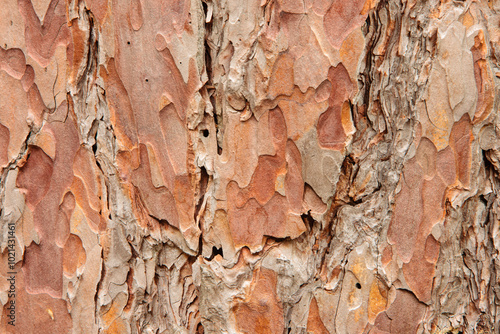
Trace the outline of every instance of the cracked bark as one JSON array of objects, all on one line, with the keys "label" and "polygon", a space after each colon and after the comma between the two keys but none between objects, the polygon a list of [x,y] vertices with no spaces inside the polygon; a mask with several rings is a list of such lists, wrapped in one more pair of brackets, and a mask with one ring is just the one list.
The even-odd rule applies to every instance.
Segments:
[{"label": "cracked bark", "polygon": [[[2,333],[497,333],[499,329],[499,210],[500,136],[497,99],[500,70],[499,1],[330,0],[237,2],[224,0],[109,1],[91,0],[5,0],[0,6],[0,176],[1,212],[0,221]],[[8,297],[9,226],[16,225],[16,297]],[[16,301],[16,327],[9,325],[9,304]]]}]

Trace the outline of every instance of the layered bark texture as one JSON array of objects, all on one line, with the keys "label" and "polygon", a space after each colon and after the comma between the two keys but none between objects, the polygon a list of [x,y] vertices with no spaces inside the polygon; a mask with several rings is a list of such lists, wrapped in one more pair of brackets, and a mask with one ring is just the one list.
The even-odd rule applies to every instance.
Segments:
[{"label": "layered bark texture", "polygon": [[[0,5],[0,269],[1,333],[161,333],[402,333],[500,333],[500,119],[498,114],[500,75],[500,0],[1,0]],[[10,226],[15,226],[16,297],[9,297],[9,249]],[[9,324],[9,304],[15,298],[16,324]]]}]

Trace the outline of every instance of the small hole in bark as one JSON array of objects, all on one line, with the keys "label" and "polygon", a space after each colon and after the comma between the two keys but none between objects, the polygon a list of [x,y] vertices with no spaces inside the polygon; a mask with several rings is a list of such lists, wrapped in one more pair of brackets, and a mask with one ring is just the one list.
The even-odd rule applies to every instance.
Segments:
[{"label": "small hole in bark", "polygon": [[222,247],[220,248],[216,248],[214,245],[212,248],[212,254],[213,256],[217,255],[221,255],[223,258],[223,252]]},{"label": "small hole in bark", "polygon": [[149,82],[149,80],[147,79],[144,80],[147,82]]},{"label": "small hole in bark", "polygon": [[127,41],[127,44],[130,45],[131,44],[130,41]]},{"label": "small hole in bark", "polygon": [[212,248],[212,253],[210,257],[208,259],[209,261],[213,260],[213,258],[217,255],[221,255],[219,256],[224,257],[222,247],[220,248],[216,248],[214,245]]},{"label": "small hole in bark", "polygon": [[356,283],[356,287],[357,289],[361,289],[361,284],[360,283]]},{"label": "small hole in bark", "polygon": [[204,129],[203,131],[202,129],[202,133],[204,137],[208,137],[209,135],[209,130],[208,129]]}]

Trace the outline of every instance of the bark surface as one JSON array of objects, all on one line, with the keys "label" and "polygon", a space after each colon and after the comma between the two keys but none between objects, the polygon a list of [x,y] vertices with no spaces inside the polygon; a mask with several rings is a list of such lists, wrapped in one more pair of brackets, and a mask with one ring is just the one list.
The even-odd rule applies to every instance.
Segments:
[{"label": "bark surface", "polygon": [[0,268],[1,333],[161,333],[402,333],[500,333],[500,117],[500,0],[158,0],[1,0],[0,7]]}]

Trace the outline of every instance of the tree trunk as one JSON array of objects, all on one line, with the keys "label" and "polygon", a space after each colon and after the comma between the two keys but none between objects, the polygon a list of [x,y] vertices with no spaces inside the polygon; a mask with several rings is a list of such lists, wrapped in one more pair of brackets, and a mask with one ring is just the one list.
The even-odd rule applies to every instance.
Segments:
[{"label": "tree trunk", "polygon": [[444,333],[500,333],[500,181],[500,121],[498,116],[500,77],[500,0],[252,0],[244,1],[222,0],[3,0],[0,6],[0,114],[1,218],[0,222],[2,333]]}]

